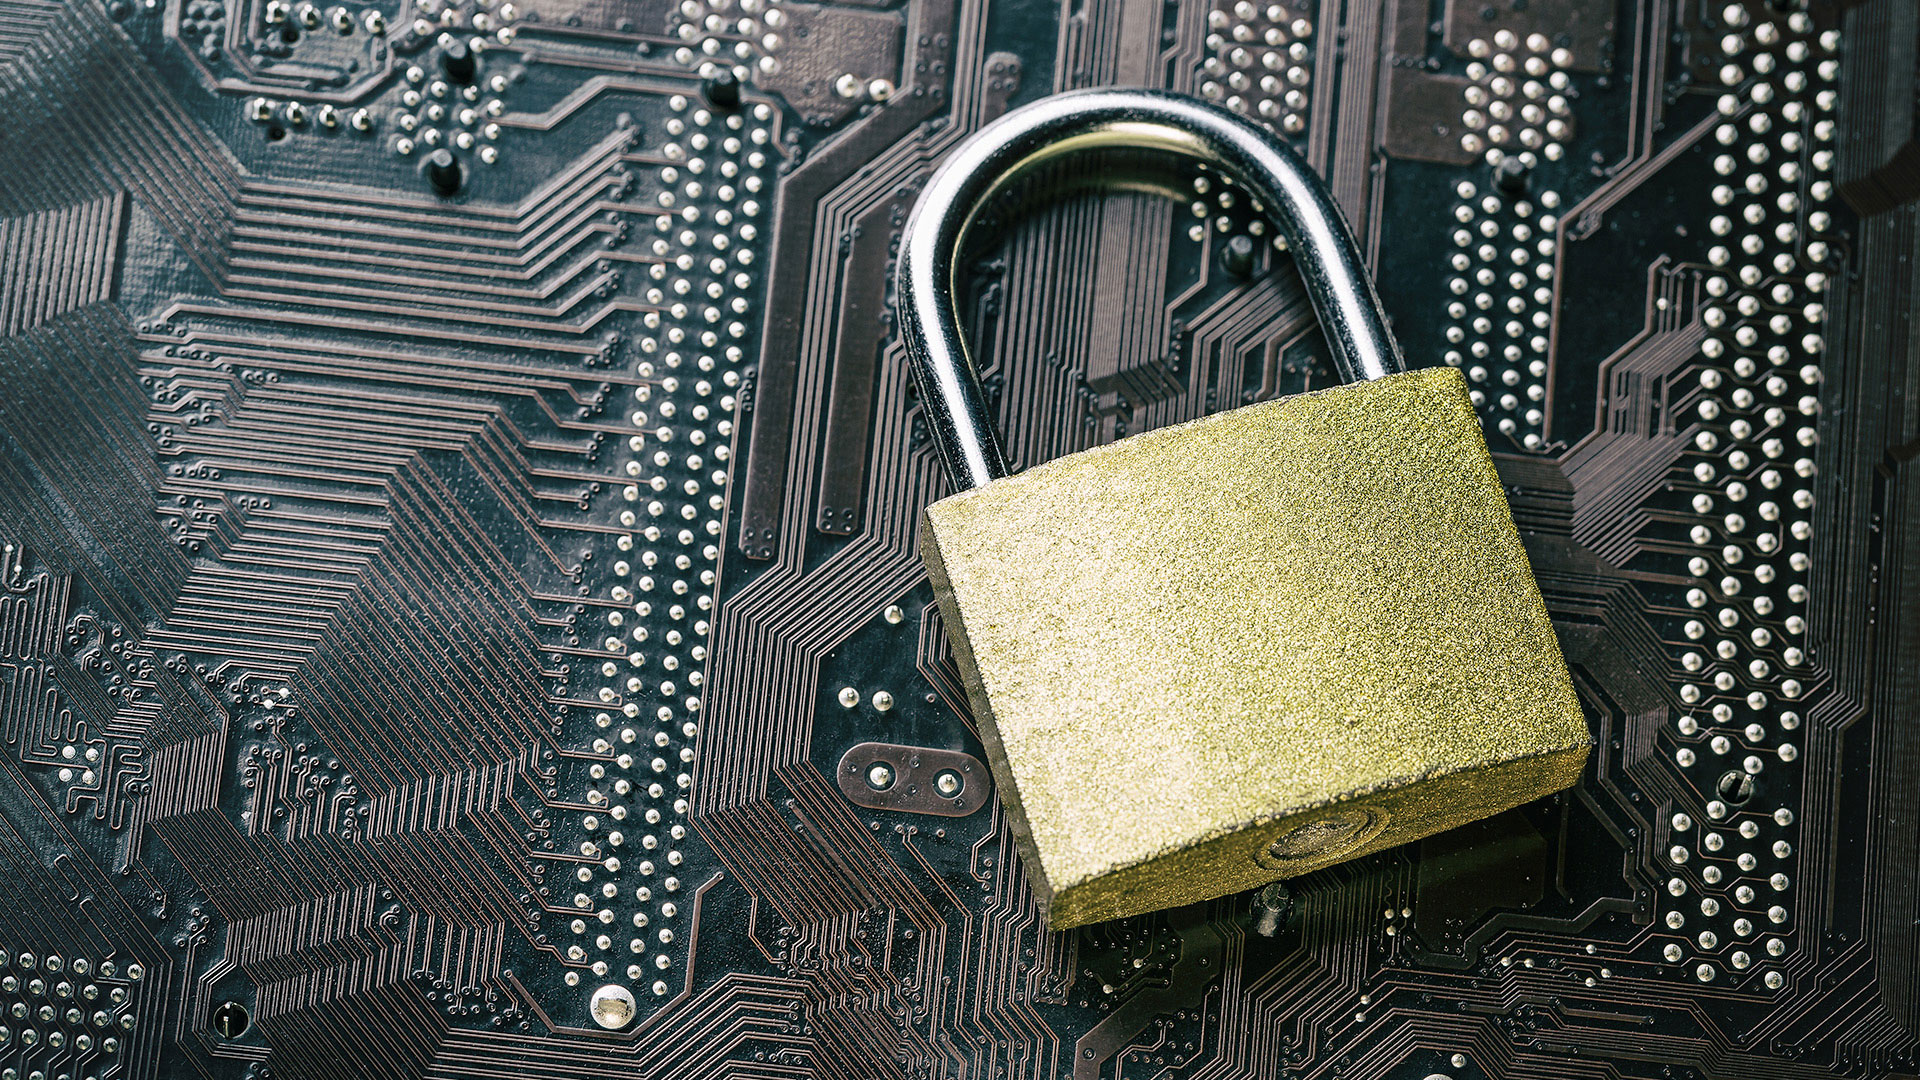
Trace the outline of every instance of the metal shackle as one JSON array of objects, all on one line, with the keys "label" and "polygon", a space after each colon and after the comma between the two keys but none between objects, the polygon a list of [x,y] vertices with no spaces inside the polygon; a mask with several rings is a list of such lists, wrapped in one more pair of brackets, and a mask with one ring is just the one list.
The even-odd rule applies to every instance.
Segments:
[{"label": "metal shackle", "polygon": [[1322,179],[1291,149],[1248,120],[1197,99],[1164,91],[1095,89],[1059,94],[1009,112],[961,142],[935,171],[908,218],[896,266],[895,305],[927,422],[956,491],[976,488],[1009,473],[974,364],[960,330],[952,290],[962,243],[978,211],[992,196],[1042,162],[1093,149],[1157,149],[1217,166],[1256,198],[1287,243],[1342,377],[1348,381],[1377,379],[1406,369],[1350,230]]}]

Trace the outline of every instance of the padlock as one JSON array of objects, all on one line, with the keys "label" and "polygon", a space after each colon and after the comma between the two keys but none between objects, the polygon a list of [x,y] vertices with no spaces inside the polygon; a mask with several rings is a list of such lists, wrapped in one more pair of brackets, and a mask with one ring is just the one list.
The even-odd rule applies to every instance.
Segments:
[{"label": "padlock", "polygon": [[[957,492],[924,510],[921,550],[1029,881],[1055,929],[1151,911],[1247,890],[1485,817],[1573,785],[1592,745],[1570,678],[1460,372],[1447,366],[1407,372],[1347,226],[1321,180],[1290,150],[1244,119],[1192,98],[1160,92],[1095,90],[1062,94],[1007,113],[958,145],[927,183],[906,225],[896,267],[896,309],[928,426]],[[1039,162],[1101,147],[1153,148],[1199,160],[1253,199],[1285,239],[1346,385],[1252,405],[1131,437],[1010,474],[954,310],[953,283],[963,235],[984,201]]]}]

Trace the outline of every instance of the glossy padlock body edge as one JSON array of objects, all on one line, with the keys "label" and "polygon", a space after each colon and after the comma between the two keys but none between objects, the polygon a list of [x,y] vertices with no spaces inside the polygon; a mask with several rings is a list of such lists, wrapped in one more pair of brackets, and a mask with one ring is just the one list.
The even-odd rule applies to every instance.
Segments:
[{"label": "glossy padlock body edge", "polygon": [[[1404,374],[1346,227],[1317,178],[1255,127],[1201,103],[1154,93],[1098,90],[1030,105],[978,133],[943,166],[915,211],[898,281],[902,325],[923,390],[923,404],[960,493],[927,508],[921,545],[1030,879],[1056,928],[1191,902],[1308,870],[1487,815],[1574,782],[1591,741],[1461,379],[1449,368]],[[1153,716],[1104,739],[1068,728],[1057,738],[1031,738],[1061,703],[1070,710],[1087,687],[1057,682],[1018,706],[1007,745],[991,698],[1006,706],[1022,681],[1047,683],[1047,655],[1008,659],[1027,642],[990,624],[1048,599],[1049,586],[1073,582],[1057,599],[1081,631],[1052,641],[1067,652],[1117,628],[1110,578],[1127,579],[1130,550],[1065,559],[1024,582],[1015,564],[1059,560],[1078,545],[1077,528],[1115,508],[1101,491],[1079,517],[1049,508],[1077,469],[1127,485],[1143,474],[1102,470],[1154,443],[1189,441],[1148,471],[1184,471],[1196,455],[1230,459],[1241,448],[1233,438],[1210,443],[1207,434],[1285,416],[1272,444],[1292,447],[1264,476],[1299,467],[1319,479],[1261,517],[1223,518],[1227,540],[1252,539],[1272,524],[1313,535],[1317,516],[1353,527],[1335,547],[1362,548],[1387,536],[1385,562],[1403,568],[1433,541],[1433,529],[1372,528],[1363,518],[1376,511],[1393,527],[1424,513],[1478,515],[1443,557],[1486,545],[1447,570],[1466,596],[1505,602],[1466,613],[1465,622],[1513,623],[1519,634],[1495,653],[1528,669],[1493,681],[1518,688],[1521,697],[1486,703],[1501,721],[1532,717],[1447,746],[1447,734],[1475,724],[1465,700],[1489,686],[1456,678],[1435,718],[1388,699],[1419,688],[1403,669],[1408,658],[1466,667],[1485,658],[1463,650],[1457,629],[1422,637],[1420,621],[1371,628],[1304,664],[1281,656],[1277,676],[1340,675],[1341,648],[1359,648],[1360,687],[1379,698],[1376,728],[1441,742],[1408,759],[1383,742],[1358,744],[1364,763],[1322,760],[1331,779],[1318,787],[1242,776],[1253,801],[1206,795],[1215,816],[1184,821],[1156,847],[1149,836],[1161,805],[1176,819],[1184,808],[1164,792],[1152,818],[1082,802],[1070,814],[1044,805],[1062,789],[1099,782],[1077,767],[1111,766],[1116,775],[1146,763],[1132,736],[1153,730]],[[1241,145],[1280,179],[1264,185],[1236,177],[1270,212],[1305,269],[1311,297],[1331,310],[1329,341],[1355,352],[1342,367],[1375,380],[1221,414],[1076,454],[994,483],[1006,471],[946,295],[923,292],[934,281],[951,282],[953,249],[978,205],[1023,168],[1079,149],[1110,146],[1164,148],[1219,164],[1214,145]],[[1248,758],[1312,760],[1339,731],[1281,734],[1274,699],[1250,709]],[[1374,594],[1359,580],[1330,598],[1358,622],[1401,603],[1396,589]],[[1209,769],[1181,777],[1194,788],[1245,764],[1217,745],[1203,753],[1165,758],[1171,774],[1204,759]],[[1291,700],[1315,721],[1351,710],[1352,702],[1296,688]],[[1146,501],[1163,520],[1190,517],[1184,494],[1163,488]],[[1152,683],[1151,672],[1101,677],[1092,691]],[[1190,742],[1242,731],[1229,722],[1186,726]],[[985,595],[1012,579],[1015,591],[971,610],[955,594]],[[1313,581],[1297,581],[1274,599],[1284,607],[1314,592]],[[1324,612],[1311,603],[1297,609],[1300,625],[1324,632]],[[1403,427],[1424,456],[1418,470],[1405,471]],[[1245,598],[1238,589],[1200,595],[1227,607]],[[1401,483],[1428,496],[1428,506],[1402,505]],[[1296,542],[1288,559],[1313,563],[1320,552]],[[1337,423],[1306,438],[1286,424],[1322,425],[1337,414]],[[1139,835],[1114,836],[1110,818],[1131,820]],[[1340,454],[1343,438],[1371,448],[1375,456]],[[948,579],[948,554],[961,558],[962,589]],[[1196,650],[1175,651],[1172,667],[1196,666]],[[1323,489],[1345,485],[1358,494],[1325,502]],[[1123,516],[1104,525],[1123,535],[1140,523]],[[1231,541],[1197,562],[1236,558]],[[1198,483],[1198,517],[1217,512]],[[1206,635],[1233,638],[1239,627],[1214,625]],[[1359,398],[1399,403],[1356,412]],[[1161,536],[1161,548],[1186,548],[1187,538]],[[984,661],[973,654],[974,637],[992,644]],[[1172,621],[1189,629],[1206,622],[1190,613]],[[1081,656],[1074,670],[1097,669],[1101,658]],[[959,556],[985,534],[1000,541]],[[1356,318],[1339,317],[1342,300],[1359,309]],[[967,523],[969,507],[997,507]],[[1162,583],[1135,575],[1144,594]],[[1197,120],[1208,138],[1177,127]],[[1135,776],[1135,786],[1153,788],[1157,778]],[[1215,480],[1245,483],[1231,470]],[[1434,585],[1413,574],[1413,590]]]},{"label": "glossy padlock body edge", "polygon": [[1406,370],[1348,226],[1325,187],[1298,156],[1245,119],[1192,98],[1162,91],[1093,89],[1055,95],[1003,115],[970,137],[940,164],[918,199],[905,227],[895,274],[901,333],[921,395],[930,433],[957,491],[979,486],[1010,471],[954,308],[953,285],[965,235],[981,207],[998,192],[1044,162],[1098,148],[1161,150],[1221,167],[1257,199],[1289,247],[1344,380],[1374,379]]}]

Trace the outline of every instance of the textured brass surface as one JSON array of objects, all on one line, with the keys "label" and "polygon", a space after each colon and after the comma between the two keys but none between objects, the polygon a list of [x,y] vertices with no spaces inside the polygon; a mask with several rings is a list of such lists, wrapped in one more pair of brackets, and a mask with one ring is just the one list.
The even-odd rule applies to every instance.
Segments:
[{"label": "textured brass surface", "polygon": [[934,503],[923,519],[922,548],[1029,876],[1057,928],[1199,901],[1415,839],[1562,789],[1576,780],[1591,742],[1565,664],[1458,371],[1426,369],[1243,408],[1070,456]]}]

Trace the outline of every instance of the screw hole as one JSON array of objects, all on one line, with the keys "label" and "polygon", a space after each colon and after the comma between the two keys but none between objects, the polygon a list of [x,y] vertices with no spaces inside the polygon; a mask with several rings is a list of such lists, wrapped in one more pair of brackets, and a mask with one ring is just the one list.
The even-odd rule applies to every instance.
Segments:
[{"label": "screw hole", "polygon": [[245,1006],[238,1001],[228,1000],[217,1006],[212,1015],[212,1024],[214,1032],[223,1040],[235,1039],[244,1034],[250,1024],[250,1015]]},{"label": "screw hole", "polygon": [[1740,770],[1729,770],[1720,777],[1717,783],[1717,792],[1721,800],[1732,806],[1740,806],[1748,802],[1754,794],[1755,784],[1752,776]]}]

